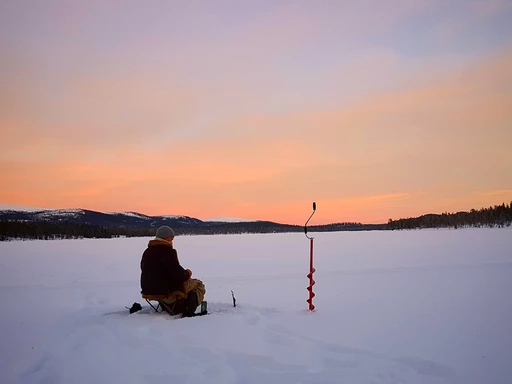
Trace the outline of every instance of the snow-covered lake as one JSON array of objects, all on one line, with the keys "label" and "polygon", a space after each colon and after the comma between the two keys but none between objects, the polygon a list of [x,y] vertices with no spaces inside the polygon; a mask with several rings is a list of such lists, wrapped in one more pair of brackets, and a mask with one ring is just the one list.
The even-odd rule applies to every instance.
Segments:
[{"label": "snow-covered lake", "polygon": [[[140,295],[140,258],[149,238],[97,240],[23,241],[0,243],[0,295],[3,306],[0,324],[0,383],[7,383],[276,383],[407,383],[512,384],[512,228],[496,229],[425,230],[421,231],[310,233],[314,238],[316,312],[307,312],[309,253],[309,242],[303,234],[196,236],[177,236],[175,243],[181,263],[205,283],[210,316],[176,320],[165,314],[151,313]],[[143,311],[130,315],[125,307],[136,302],[143,304]],[[232,307],[231,290],[235,291],[238,307]]]}]

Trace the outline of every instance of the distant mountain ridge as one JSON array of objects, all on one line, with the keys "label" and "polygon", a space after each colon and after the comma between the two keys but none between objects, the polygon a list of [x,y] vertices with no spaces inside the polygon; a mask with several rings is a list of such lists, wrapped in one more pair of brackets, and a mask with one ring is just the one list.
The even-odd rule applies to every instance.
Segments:
[{"label": "distant mountain ridge", "polygon": [[106,213],[84,209],[72,209],[38,210],[30,211],[11,209],[5,210],[0,210],[0,220],[35,222],[49,222],[56,223],[65,222],[79,224],[84,224],[107,227],[129,227],[133,228],[156,227],[163,225],[182,227],[191,227],[195,226],[208,225],[208,223],[196,218],[182,215],[166,215],[152,216],[146,215],[136,212],[112,212]]},{"label": "distant mountain ridge", "polygon": [[[156,228],[162,225],[172,226],[177,235],[215,235],[222,234],[303,232],[305,227],[298,225],[282,224],[269,221],[237,219],[224,217],[202,220],[187,216],[166,215],[150,216],[134,212],[114,212],[106,213],[83,209],[19,209],[9,208],[0,209],[0,241],[25,238],[34,239],[94,238],[106,238],[122,236],[154,236]],[[503,227],[512,225],[512,202],[468,212],[429,214],[414,218],[391,220],[386,224],[364,224],[351,222],[335,223],[324,225],[308,225],[308,231],[315,232],[386,230],[394,230],[424,228],[451,228],[493,226]]]},{"label": "distant mountain ridge", "polygon": [[[183,215],[166,215],[150,216],[135,212],[110,212],[106,213],[84,209],[51,209],[39,210],[1,209],[0,214],[0,240],[15,238],[71,238],[80,237],[153,236],[156,228],[162,225],[168,225],[172,227],[177,235],[264,233],[300,232],[304,230],[304,226],[278,223],[269,221],[240,219],[228,217],[218,217],[205,220]],[[312,232],[373,230],[386,228],[386,224],[335,223],[326,225],[313,225],[307,227]]]}]

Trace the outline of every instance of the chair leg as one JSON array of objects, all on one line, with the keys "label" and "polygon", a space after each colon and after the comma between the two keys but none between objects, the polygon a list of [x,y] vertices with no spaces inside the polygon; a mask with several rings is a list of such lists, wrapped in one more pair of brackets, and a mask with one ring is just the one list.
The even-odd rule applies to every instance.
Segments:
[{"label": "chair leg", "polygon": [[160,310],[159,312],[160,304],[159,302],[156,308],[155,307],[150,301],[151,300],[146,299],[146,302],[153,308],[156,313],[160,313],[161,312]]},{"label": "chair leg", "polygon": [[162,302],[161,304],[163,308],[162,309],[163,312],[165,310],[167,313],[172,314],[173,312],[173,310],[175,305],[172,306],[172,308],[166,303]]}]

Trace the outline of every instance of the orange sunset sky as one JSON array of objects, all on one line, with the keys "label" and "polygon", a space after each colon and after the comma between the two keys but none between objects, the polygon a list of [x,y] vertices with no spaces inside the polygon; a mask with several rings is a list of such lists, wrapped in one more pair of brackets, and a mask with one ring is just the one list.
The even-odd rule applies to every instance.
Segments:
[{"label": "orange sunset sky", "polygon": [[430,213],[475,209],[512,201],[512,2],[459,0],[317,1],[43,1],[8,0],[0,2],[0,207],[82,208],[107,212],[134,211],[150,215],[169,214],[193,216],[202,219],[225,216],[301,224],[309,217],[313,200],[318,204],[312,224],[352,221],[373,223]]}]

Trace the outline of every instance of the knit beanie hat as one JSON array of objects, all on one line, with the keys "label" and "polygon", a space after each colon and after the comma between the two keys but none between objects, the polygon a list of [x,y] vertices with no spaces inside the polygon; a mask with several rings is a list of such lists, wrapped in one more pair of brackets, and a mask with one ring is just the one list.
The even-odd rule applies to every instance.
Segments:
[{"label": "knit beanie hat", "polygon": [[174,233],[173,229],[168,226],[162,226],[158,228],[156,232],[156,238],[162,238],[175,237],[175,233]]}]

